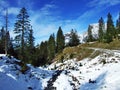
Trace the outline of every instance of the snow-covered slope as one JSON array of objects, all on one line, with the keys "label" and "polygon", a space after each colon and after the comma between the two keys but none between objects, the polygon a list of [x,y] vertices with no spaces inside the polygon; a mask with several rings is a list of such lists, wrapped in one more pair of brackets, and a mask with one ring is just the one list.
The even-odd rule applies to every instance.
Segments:
[{"label": "snow-covered slope", "polygon": [[[119,78],[120,72],[120,52],[116,50],[117,51],[113,50],[100,49],[96,49],[92,48],[96,51],[93,53],[97,53],[95,52],[100,51],[101,53],[100,55],[92,59],[91,58],[87,58],[81,61],[71,60],[65,61],[64,63],[60,63],[56,64],[54,63],[50,66],[47,68],[54,68],[54,64],[55,66],[55,68],[59,70],[64,70],[64,72],[59,76],[57,81],[55,82],[54,86],[56,86],[58,90],[120,90],[120,76]],[[65,84],[66,82],[67,84],[67,85]],[[71,86],[68,85],[70,84]],[[91,79],[91,83],[90,81]],[[69,86],[69,89],[68,88]]]},{"label": "snow-covered slope", "polygon": [[40,68],[35,68],[30,65],[26,65],[29,69],[23,74],[22,75],[21,70],[20,61],[12,57],[11,58],[7,57],[4,55],[0,55],[0,90],[120,90],[120,76],[119,78],[120,72],[120,51],[116,50],[111,50],[95,48],[91,48],[94,49],[94,53],[92,55],[98,51],[101,52],[100,55],[99,55],[94,58],[87,58],[81,61],[76,61],[76,59],[73,59],[65,61],[62,63],[54,63],[50,65],[46,68],[38,67]]},{"label": "snow-covered slope", "polygon": [[[21,67],[22,66],[18,65],[22,63],[18,60],[12,57],[11,59],[11,57],[9,58],[4,55],[2,56],[1,54],[0,57],[1,55],[0,60],[0,90],[43,90],[45,81],[47,82],[54,72],[55,71],[49,71],[49,72],[46,70],[41,69],[43,68],[34,68],[30,65],[27,65],[28,69],[29,68],[25,73],[26,74],[22,74],[21,71]],[[44,78],[44,83],[43,81]]]}]

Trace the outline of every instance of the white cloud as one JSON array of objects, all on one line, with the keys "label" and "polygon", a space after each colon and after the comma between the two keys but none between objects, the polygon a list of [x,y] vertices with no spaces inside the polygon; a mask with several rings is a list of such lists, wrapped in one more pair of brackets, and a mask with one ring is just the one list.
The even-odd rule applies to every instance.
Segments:
[{"label": "white cloud", "polygon": [[120,0],[93,0],[87,4],[89,5],[87,6],[92,7],[100,7],[104,6],[104,8],[107,7],[115,5],[120,4]]},{"label": "white cloud", "polygon": [[[50,34],[58,32],[57,31],[59,26],[58,26],[60,22],[57,17],[54,17],[52,10],[56,8],[56,6],[51,4],[47,4],[45,5],[39,10],[35,12],[33,11],[29,11],[31,12],[31,16],[30,17],[31,23],[33,27],[34,31],[34,35],[36,39],[36,43],[39,43],[44,40],[48,40],[48,39],[50,35]],[[55,14],[55,11],[54,12]]]},{"label": "white cloud", "polygon": [[8,13],[11,14],[17,15],[19,13],[20,9],[21,8],[11,7],[9,8],[8,9]]},{"label": "white cloud", "polygon": [[[53,4],[55,3],[51,3],[45,4],[41,9],[41,6],[39,10],[33,11],[32,6],[34,4],[33,2],[29,3],[31,5],[26,5],[27,7],[28,13],[30,17],[31,23],[33,27],[36,44],[39,43],[44,40],[48,40],[48,39],[50,35],[50,34],[58,32],[57,31],[59,26],[62,26],[62,29],[64,33],[68,32],[72,29],[76,29],[77,31],[81,32],[85,31],[85,26],[87,29],[87,24],[89,24],[85,21],[88,21],[90,18],[91,17],[96,15],[101,12],[106,8],[109,6],[104,6],[108,4],[109,5],[114,5],[118,4],[120,0],[109,1],[109,0],[94,0],[90,1],[87,5],[89,6],[87,7],[93,7],[91,8],[78,17],[76,19],[72,20],[61,19],[60,14],[61,13],[56,5]],[[10,8],[9,9],[9,13],[15,15],[19,14],[20,8],[12,7]],[[18,0],[18,5],[19,7],[23,5],[23,3],[25,4],[30,0],[23,0],[25,1]],[[13,32],[11,32],[11,35],[14,36]]]},{"label": "white cloud", "polygon": [[32,8],[34,4],[35,0],[17,0],[17,5],[20,7],[26,7],[28,9],[32,9]]}]

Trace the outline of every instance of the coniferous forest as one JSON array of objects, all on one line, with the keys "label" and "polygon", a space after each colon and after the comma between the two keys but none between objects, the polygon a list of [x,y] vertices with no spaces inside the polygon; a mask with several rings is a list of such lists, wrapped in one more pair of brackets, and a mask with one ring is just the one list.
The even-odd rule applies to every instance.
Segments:
[{"label": "coniferous forest", "polygon": [[[79,45],[81,43],[79,37],[78,32],[75,30],[71,29],[69,36],[69,41],[66,43],[65,41],[66,37],[63,31],[61,25],[59,28],[58,26],[57,34],[53,33],[49,36],[48,40],[40,42],[40,44],[36,45],[35,44],[35,38],[33,35],[34,31],[31,24],[29,17],[30,17],[28,11],[27,13],[27,9],[23,7],[24,8],[21,8],[17,16],[16,17],[16,21],[14,25],[14,29],[13,31],[15,35],[15,37],[13,38],[11,38],[8,27],[7,26],[9,18],[7,16],[10,13],[6,13],[6,18],[5,17],[6,23],[6,25],[2,27],[1,26],[0,35],[0,53],[2,54],[4,53],[8,55],[11,55],[21,60],[25,63],[29,63],[35,66],[40,66],[52,63],[53,62],[56,55],[62,52],[65,47],[71,47]],[[93,36],[92,31],[92,27],[90,24],[88,27],[88,34],[84,41],[87,42],[91,42],[96,41],[104,43],[109,43],[116,39],[120,39],[120,14],[116,22],[113,22],[113,19],[111,13],[108,13],[107,17],[107,21],[106,23],[102,17],[98,20],[99,28],[98,33],[98,37],[96,38]],[[107,26],[105,29],[105,25]],[[116,25],[113,24],[116,23]]]}]

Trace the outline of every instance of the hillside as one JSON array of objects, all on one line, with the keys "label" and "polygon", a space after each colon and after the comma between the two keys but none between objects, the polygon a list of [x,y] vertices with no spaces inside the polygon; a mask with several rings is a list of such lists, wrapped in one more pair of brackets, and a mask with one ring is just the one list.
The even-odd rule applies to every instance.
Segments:
[{"label": "hillside", "polygon": [[[68,52],[64,52],[64,54],[66,53],[66,57],[61,61],[63,62],[57,62],[57,61],[46,67],[42,67],[36,68],[32,66],[29,64],[27,64],[27,70],[24,72],[22,72],[23,67],[21,69],[22,63],[21,61],[16,59],[13,57],[8,57],[4,55],[1,54],[0,57],[0,89],[3,90],[120,90],[120,77],[119,79],[120,71],[120,51],[118,50],[103,49],[95,47],[93,48],[91,43],[91,47],[86,47],[86,48],[81,45],[76,47],[72,47],[73,50],[76,49],[78,50],[77,53],[82,53],[80,54],[85,56],[80,58],[82,60],[78,60],[78,58],[75,58],[77,54],[70,57],[73,57],[70,59],[67,58],[68,55],[67,54],[69,51]],[[83,53],[81,52],[85,52],[87,55],[86,55]],[[67,49],[70,50],[70,49],[71,48]]]}]

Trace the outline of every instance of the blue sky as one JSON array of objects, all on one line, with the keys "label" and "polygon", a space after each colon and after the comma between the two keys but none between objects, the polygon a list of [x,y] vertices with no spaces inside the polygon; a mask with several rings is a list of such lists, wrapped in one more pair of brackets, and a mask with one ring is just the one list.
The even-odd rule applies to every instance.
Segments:
[{"label": "blue sky", "polygon": [[12,37],[13,36],[14,36],[13,32],[15,20],[16,20],[16,14],[17,16],[19,12],[22,7],[26,7],[27,10],[29,14],[32,26],[33,26],[35,41],[36,44],[42,42],[40,41],[48,40],[50,34],[58,32],[57,31],[59,26],[61,26],[64,33],[68,32],[72,29],[74,29],[78,31],[78,33],[82,33],[86,31],[88,27],[88,25],[93,23],[97,23],[100,17],[103,17],[106,23],[108,11],[109,12],[112,14],[114,22],[115,22],[118,16],[118,14],[120,11],[120,0],[0,0],[0,27],[4,25],[3,24],[4,8],[8,8],[9,16],[9,29]]}]

